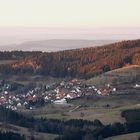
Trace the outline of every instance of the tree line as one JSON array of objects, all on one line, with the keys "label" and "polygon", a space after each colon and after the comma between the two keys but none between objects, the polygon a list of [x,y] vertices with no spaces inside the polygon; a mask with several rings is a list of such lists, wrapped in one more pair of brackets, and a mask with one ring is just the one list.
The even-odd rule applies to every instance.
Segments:
[{"label": "tree line", "polygon": [[0,132],[0,140],[26,140],[24,136],[22,136],[19,134],[11,132]]},{"label": "tree line", "polygon": [[[100,120],[88,121],[89,120],[76,119],[66,120],[48,119],[46,118],[36,119],[32,117],[25,116],[16,112],[3,108],[5,107],[0,107],[0,121],[8,122],[9,123],[28,128],[33,130],[37,132],[42,132],[56,134],[61,135],[58,137],[54,139],[57,140],[90,140],[101,140],[108,137],[124,134],[135,132],[139,132],[140,130],[140,119],[136,121],[135,119],[128,121],[125,123],[116,123],[108,125],[104,125]],[[137,112],[133,112],[134,115],[138,113]]]}]

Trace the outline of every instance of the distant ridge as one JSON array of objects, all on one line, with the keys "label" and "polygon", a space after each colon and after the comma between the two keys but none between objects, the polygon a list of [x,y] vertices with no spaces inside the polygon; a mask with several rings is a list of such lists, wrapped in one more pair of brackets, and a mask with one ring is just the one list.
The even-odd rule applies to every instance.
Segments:
[{"label": "distant ridge", "polygon": [[118,40],[86,40],[80,39],[82,40],[76,39],[51,39],[49,40],[32,41],[22,43],[20,44],[16,44],[4,46],[0,46],[0,49],[3,50],[8,50],[6,51],[14,50],[31,51],[35,51],[52,52],[64,50],[75,49],[81,48],[85,48],[93,46],[99,46],[108,44],[116,42]]}]

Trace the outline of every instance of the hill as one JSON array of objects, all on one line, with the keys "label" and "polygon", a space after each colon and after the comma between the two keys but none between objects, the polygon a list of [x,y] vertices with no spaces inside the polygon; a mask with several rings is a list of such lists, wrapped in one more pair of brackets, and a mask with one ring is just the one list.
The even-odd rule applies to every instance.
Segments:
[{"label": "hill", "polygon": [[15,52],[17,53],[13,55],[10,55],[14,52],[2,52],[7,54],[1,56],[3,56],[8,55],[10,60],[10,56],[12,56],[13,61],[14,60],[19,60],[13,64],[6,64],[0,65],[0,72],[3,73],[8,74],[6,73],[13,74],[22,74],[20,73],[34,74],[47,75],[55,77],[75,77],[88,78],[99,75],[99,74],[122,67],[129,64],[138,65],[140,65],[140,40],[135,40],[131,41],[124,41],[111,44],[98,47],[83,48],[79,49],[62,51],[56,52],[49,52],[51,53],[45,52]]},{"label": "hill", "polygon": [[4,50],[15,50],[32,51],[38,51],[49,52],[53,52],[62,50],[66,50],[78,48],[84,48],[92,46],[96,46],[103,45],[116,42],[116,40],[82,40],[74,39],[76,40],[72,39],[52,39],[48,40],[34,41],[32,41],[26,42],[19,44],[4,46],[0,46],[1,49]]},{"label": "hill", "polygon": [[126,86],[128,83],[129,87],[130,85],[133,86],[135,85],[133,84],[140,83],[140,66],[136,65],[131,65],[129,66],[128,66],[121,68],[110,71],[100,75],[100,76],[95,77],[90,79],[86,81],[89,84],[93,84],[97,86],[104,86],[108,84],[115,85],[121,85],[125,84]]},{"label": "hill", "polygon": [[[39,139],[44,140],[54,140],[55,136],[56,137],[58,136],[54,134],[44,133],[36,132],[32,130],[31,130],[28,128],[17,126],[18,125],[8,124],[9,123],[5,124],[0,122],[0,135],[1,133],[2,132],[7,132],[7,133],[4,133],[7,135],[8,132],[12,132],[11,133],[12,137],[14,134],[18,134],[16,135],[20,134],[18,135],[21,136],[19,135],[24,136],[25,139],[28,140],[30,140],[33,136],[35,140],[41,140]],[[22,140],[23,139],[21,139],[22,137],[18,139],[21,140]],[[7,138],[3,139],[6,140],[6,139]],[[9,138],[7,139],[9,140]]]}]

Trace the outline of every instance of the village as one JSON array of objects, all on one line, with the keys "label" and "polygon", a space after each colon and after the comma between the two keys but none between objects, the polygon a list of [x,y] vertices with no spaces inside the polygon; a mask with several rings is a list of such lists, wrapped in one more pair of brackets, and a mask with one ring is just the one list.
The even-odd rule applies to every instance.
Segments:
[{"label": "village", "polygon": [[32,110],[37,108],[48,104],[48,103],[55,104],[67,104],[69,100],[71,100],[85,96],[110,96],[108,95],[113,94],[116,92],[116,88],[113,87],[108,84],[107,83],[106,87],[98,89],[94,86],[90,86],[85,84],[80,81],[82,80],[75,79],[71,79],[73,80],[68,80],[62,81],[58,83],[53,83],[49,85],[48,84],[44,85],[40,85],[33,87],[32,87],[26,91],[22,92],[19,90],[13,90],[13,83],[10,83],[6,81],[2,81],[1,79],[0,86],[0,105],[12,110],[16,110],[21,108],[28,109]]}]

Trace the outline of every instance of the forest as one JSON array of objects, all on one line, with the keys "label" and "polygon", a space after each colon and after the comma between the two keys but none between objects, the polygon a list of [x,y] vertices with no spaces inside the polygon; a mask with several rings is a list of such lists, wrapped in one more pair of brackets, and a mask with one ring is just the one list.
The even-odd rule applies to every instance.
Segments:
[{"label": "forest", "polygon": [[130,40],[128,41],[124,41],[111,44],[98,47],[83,48],[79,49],[62,51],[56,52],[28,52],[18,51],[4,52],[0,52],[0,59],[3,60],[17,60],[17,61],[10,64],[1,64],[0,67],[0,73],[7,74],[34,74],[47,75],[55,77],[72,77],[89,78],[100,74],[108,71],[129,65],[133,64],[134,65],[140,65],[140,40]]},{"label": "forest", "polygon": [[126,118],[126,123],[121,123],[117,122],[113,124],[105,125],[99,120],[90,121],[86,120],[78,119],[64,120],[50,119],[44,118],[38,119],[20,114],[16,112],[5,108],[1,106],[0,107],[0,121],[2,121],[9,124],[12,124],[28,128],[33,130],[37,132],[43,132],[48,133],[61,135],[58,137],[54,139],[57,140],[77,140],[75,139],[82,140],[100,140],[108,137],[113,136],[130,133],[135,132],[139,132],[140,130],[140,121],[135,121],[134,117],[133,117],[135,114],[133,111],[133,115],[131,118],[131,122],[127,121],[127,119]]},{"label": "forest", "polygon": [[26,140],[24,136],[19,136],[21,135],[11,132],[0,132],[0,140]]}]

